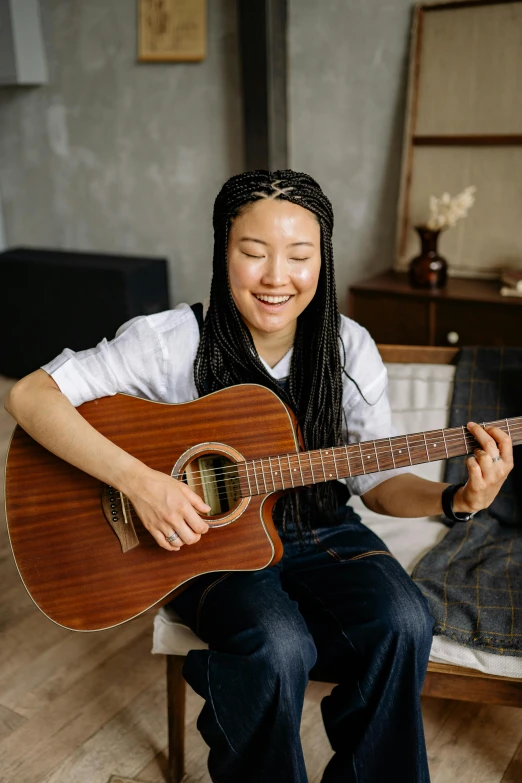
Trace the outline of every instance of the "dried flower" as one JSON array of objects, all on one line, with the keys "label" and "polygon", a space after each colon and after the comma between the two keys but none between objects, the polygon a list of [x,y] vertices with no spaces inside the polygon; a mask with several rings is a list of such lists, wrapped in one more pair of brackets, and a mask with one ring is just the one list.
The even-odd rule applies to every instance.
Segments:
[{"label": "dried flower", "polygon": [[445,228],[454,226],[458,219],[466,217],[469,210],[474,203],[475,199],[476,186],[469,186],[452,199],[449,193],[445,193],[439,198],[431,196],[429,202],[430,216],[426,226],[432,230],[440,230]]}]

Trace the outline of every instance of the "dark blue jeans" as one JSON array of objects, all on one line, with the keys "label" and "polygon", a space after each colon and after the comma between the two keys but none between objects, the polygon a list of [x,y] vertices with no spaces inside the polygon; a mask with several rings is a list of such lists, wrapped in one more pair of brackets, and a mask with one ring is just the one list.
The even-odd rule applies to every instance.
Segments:
[{"label": "dark blue jeans", "polygon": [[380,539],[348,507],[340,513],[340,524],[316,529],[303,546],[291,531],[284,537],[285,553],[279,565],[260,571],[211,574],[197,578],[173,603],[177,612],[209,646],[209,650],[190,651],[183,670],[184,678],[206,701],[197,725],[210,749],[209,770],[214,783],[303,783],[307,780],[299,732],[305,691],[309,677],[338,684],[321,704],[326,731],[335,754],[324,772],[323,783],[429,783],[429,777],[419,699],[432,640],[432,619],[423,596]]}]

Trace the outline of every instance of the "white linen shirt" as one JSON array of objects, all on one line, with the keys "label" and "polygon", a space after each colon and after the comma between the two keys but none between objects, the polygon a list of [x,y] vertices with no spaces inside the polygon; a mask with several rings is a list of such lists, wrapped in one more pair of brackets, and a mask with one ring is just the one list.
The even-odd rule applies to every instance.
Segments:
[{"label": "white linen shirt", "polygon": [[[199,396],[194,382],[193,367],[199,342],[199,326],[192,310],[188,304],[180,304],[174,309],[156,314],[136,317],[120,327],[112,341],[104,339],[94,348],[77,352],[67,348],[53,360],[41,367],[54,379],[61,391],[75,407],[90,400],[119,393],[124,393],[167,403],[181,403],[193,400]],[[345,371],[356,383],[343,374],[343,433],[346,444],[395,435],[386,391],[387,372],[376,346],[366,329],[347,317],[341,316],[341,338],[345,349],[340,351]],[[346,479],[350,494],[361,495],[381,482],[406,471],[398,469]],[[292,353],[292,349],[272,368],[261,359],[267,371],[277,380],[289,376]]]}]

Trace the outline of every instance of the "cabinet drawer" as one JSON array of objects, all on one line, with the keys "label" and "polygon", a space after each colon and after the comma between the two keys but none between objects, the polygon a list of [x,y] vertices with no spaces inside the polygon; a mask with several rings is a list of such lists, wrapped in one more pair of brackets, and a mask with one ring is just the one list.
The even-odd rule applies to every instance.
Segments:
[{"label": "cabinet drawer", "polygon": [[386,344],[398,344],[425,345],[429,344],[429,320],[428,315],[429,305],[428,301],[420,301],[403,297],[389,296],[385,294],[373,294],[369,292],[352,291],[351,296],[350,317],[366,328],[376,342]]},{"label": "cabinet drawer", "polygon": [[514,346],[522,346],[522,304],[503,305],[487,302],[453,301],[439,301],[436,306],[436,345],[446,346],[451,345]]}]

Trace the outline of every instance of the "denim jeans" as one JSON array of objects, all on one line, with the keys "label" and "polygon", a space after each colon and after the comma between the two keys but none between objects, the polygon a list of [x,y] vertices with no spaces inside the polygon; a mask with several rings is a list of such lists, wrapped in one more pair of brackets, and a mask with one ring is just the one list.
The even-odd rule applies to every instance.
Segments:
[{"label": "denim jeans", "polygon": [[307,780],[299,732],[305,691],[309,677],[338,684],[320,705],[327,734],[335,753],[324,771],[323,783],[430,783],[420,707],[420,695],[431,647],[433,622],[424,597],[381,540],[363,525],[349,506],[339,511],[337,525],[315,529],[303,545],[291,529],[283,538],[284,555],[279,564],[261,571],[207,574],[194,580],[173,603],[177,612],[209,646],[209,650],[190,651],[183,670],[186,681],[206,700],[197,725],[210,750],[209,771],[214,783],[303,783]]}]

